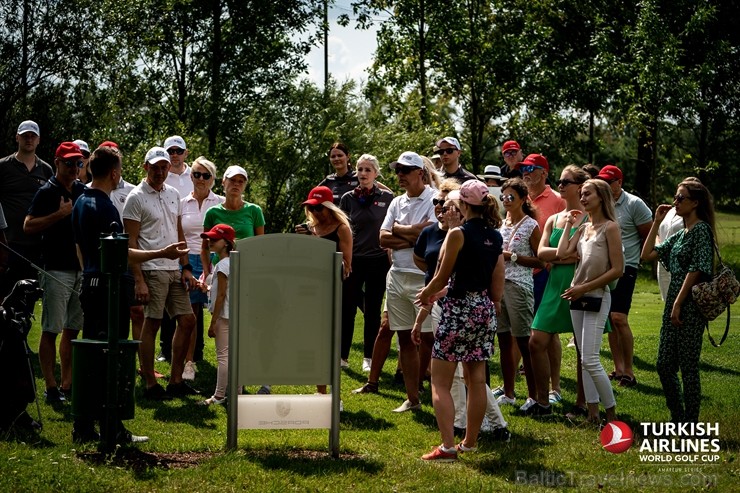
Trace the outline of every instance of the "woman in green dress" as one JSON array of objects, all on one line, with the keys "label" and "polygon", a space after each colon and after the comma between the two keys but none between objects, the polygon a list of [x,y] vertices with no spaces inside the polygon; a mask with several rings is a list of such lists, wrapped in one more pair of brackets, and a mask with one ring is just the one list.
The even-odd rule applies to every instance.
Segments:
[{"label": "woman in green dress", "polygon": [[[684,228],[656,246],[655,242],[659,226],[672,206],[667,204],[660,205],[656,210],[654,222],[642,250],[642,259],[648,261],[657,259],[672,274],[663,315],[656,366],[673,423],[698,422],[700,413],[701,391],[699,364],[705,320],[691,296],[691,289],[694,285],[711,279],[713,268],[713,246],[715,235],[715,219],[712,194],[696,179],[686,179],[679,184],[673,203],[677,216],[684,219]],[[682,382],[677,378],[680,369]]]},{"label": "woman in green dress", "polygon": [[[536,400],[529,398],[520,409],[526,414],[535,416],[551,414],[552,410],[549,400],[550,367],[547,350],[552,338],[559,337],[559,333],[572,333],[573,329],[570,314],[569,303],[561,297],[562,293],[569,288],[575,271],[576,254],[568,258],[559,259],[556,254],[558,242],[564,231],[567,214],[563,212],[553,215],[547,220],[538,249],[538,258],[552,265],[541,303],[533,320],[529,344],[530,356],[533,370],[537,396]],[[566,210],[584,210],[580,200],[580,190],[582,185],[590,176],[578,166],[570,165],[563,170],[557,183],[559,192],[566,201]],[[570,231],[570,237],[574,234],[580,224],[574,224]],[[585,405],[585,398],[579,394],[581,406]],[[583,221],[587,219],[584,213]]]}]

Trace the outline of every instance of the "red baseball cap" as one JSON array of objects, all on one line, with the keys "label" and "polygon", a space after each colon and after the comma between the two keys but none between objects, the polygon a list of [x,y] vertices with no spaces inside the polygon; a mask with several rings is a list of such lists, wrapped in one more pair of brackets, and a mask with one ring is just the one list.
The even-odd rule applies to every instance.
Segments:
[{"label": "red baseball cap", "polygon": [[609,182],[616,180],[623,181],[623,173],[618,167],[614,165],[608,164],[602,168],[596,177]]},{"label": "red baseball cap", "polygon": [[119,148],[118,144],[112,141],[105,141],[98,146],[99,147],[110,147],[118,149]]},{"label": "red baseball cap", "polygon": [[514,140],[510,140],[505,142],[502,146],[502,153],[511,150],[519,151],[521,148],[519,144],[515,141]]},{"label": "red baseball cap", "polygon": [[546,158],[541,154],[530,154],[521,162],[516,165],[517,168],[523,165],[531,165],[540,167],[544,169],[549,172],[549,164]]},{"label": "red baseball cap", "polygon": [[82,159],[84,157],[79,146],[73,142],[62,142],[56,150],[55,155],[56,158],[64,159],[64,160],[76,158]]},{"label": "red baseball cap", "polygon": [[233,244],[235,240],[235,230],[231,226],[224,224],[218,224],[213,226],[210,231],[202,233],[200,236],[204,239],[210,239],[214,240],[223,239]]},{"label": "red baseball cap", "polygon": [[333,195],[332,190],[325,186],[317,186],[309,192],[307,200],[302,203],[302,205],[310,205],[314,206],[326,202],[333,202]]}]

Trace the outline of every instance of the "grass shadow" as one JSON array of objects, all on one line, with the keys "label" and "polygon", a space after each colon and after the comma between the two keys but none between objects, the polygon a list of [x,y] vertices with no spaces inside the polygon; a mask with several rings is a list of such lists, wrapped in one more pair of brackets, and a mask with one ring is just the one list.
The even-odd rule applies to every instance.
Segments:
[{"label": "grass shadow", "polygon": [[209,452],[161,453],[145,452],[133,447],[121,447],[111,454],[96,451],[92,452],[78,452],[77,457],[87,464],[98,466],[106,466],[112,468],[122,468],[132,471],[136,480],[150,480],[155,478],[157,469],[166,471],[196,467],[215,457],[217,453]]},{"label": "grass shadow", "polygon": [[353,430],[360,430],[377,431],[388,430],[396,427],[396,425],[385,419],[378,418],[363,410],[358,412],[349,412],[345,411],[341,413],[341,429],[346,431]]},{"label": "grass shadow", "polygon": [[260,464],[265,470],[277,470],[305,476],[328,476],[336,474],[341,475],[351,470],[374,475],[380,473],[384,468],[381,462],[364,457],[360,455],[346,452],[340,454],[339,459],[333,459],[328,451],[307,450],[297,449],[288,451],[282,450],[257,450],[245,449],[245,459],[251,462]]}]

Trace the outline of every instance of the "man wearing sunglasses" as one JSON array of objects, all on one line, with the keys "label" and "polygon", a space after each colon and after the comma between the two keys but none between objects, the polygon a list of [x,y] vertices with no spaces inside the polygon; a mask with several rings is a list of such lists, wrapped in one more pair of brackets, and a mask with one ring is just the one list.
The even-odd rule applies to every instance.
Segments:
[{"label": "man wearing sunglasses", "polygon": [[633,368],[633,359],[634,341],[628,319],[636,280],[642,246],[652,226],[652,212],[642,199],[622,189],[623,179],[622,171],[616,166],[610,164],[604,166],[596,177],[609,183],[615,202],[615,208],[621,231],[624,256],[624,273],[611,293],[610,319],[614,329],[608,336],[615,370],[610,374],[610,378],[617,381],[621,387],[634,387],[637,383]]},{"label": "man wearing sunglasses", "polygon": [[517,170],[517,164],[523,161],[523,153],[519,144],[513,140],[509,140],[504,143],[501,150],[504,162],[504,164],[501,168],[501,176],[509,178],[521,176],[521,172]]},{"label": "man wearing sunglasses", "polygon": [[[547,220],[552,215],[564,210],[566,206],[565,200],[547,184],[549,169],[549,161],[541,154],[530,154],[522,161],[517,164],[515,169],[522,174],[522,178],[527,185],[530,202],[536,207],[536,218],[540,231],[544,231]],[[560,369],[562,353],[561,343],[559,337],[553,337],[547,351],[550,363],[552,390],[551,396],[559,397],[561,393],[560,382]],[[549,267],[541,269],[534,269],[533,276],[534,312],[536,312],[540,304],[549,275]]]},{"label": "man wearing sunglasses", "polygon": [[[42,301],[42,330],[39,346],[39,361],[46,387],[45,396],[47,403],[57,404],[66,401],[64,391],[69,392],[72,381],[71,363],[72,341],[82,328],[83,316],[78,294],[81,288],[81,268],[77,257],[71,216],[74,203],[86,187],[78,180],[79,172],[84,166],[83,155],[79,146],[73,142],[63,142],[57,148],[54,159],[55,175],[36,192],[24,221],[23,231],[29,235],[41,234],[43,266],[46,272],[39,274],[40,286],[43,290]],[[56,337],[62,333],[59,351],[61,367],[61,392],[54,373],[56,358]]]},{"label": "man wearing sunglasses", "polygon": [[[181,199],[190,195],[194,188],[191,176],[191,167],[185,162],[189,154],[186,143],[182,137],[178,135],[174,135],[165,139],[163,146],[169,155],[171,165],[165,183],[178,191]],[[170,361],[172,353],[172,340],[176,327],[175,321],[165,313],[162,320],[160,336],[160,351],[157,357],[157,361]]]},{"label": "man wearing sunglasses", "polygon": [[165,183],[173,187],[178,190],[181,199],[189,194],[193,191],[193,185],[191,177],[191,167],[187,165],[186,160],[189,154],[186,144],[183,138],[177,135],[166,138],[163,146],[170,157],[171,166]]},{"label": "man wearing sunglasses", "polygon": [[[54,173],[50,165],[36,155],[36,149],[40,141],[40,132],[38,124],[30,120],[21,123],[17,130],[16,139],[18,146],[16,152],[0,160],[0,204],[3,209],[7,223],[6,236],[9,247],[38,265],[41,261],[41,241],[39,235],[28,235],[23,232],[23,224],[30,204],[37,191]],[[36,270],[24,260],[10,252],[6,272],[0,278],[0,300],[7,295],[19,279],[37,279]]]},{"label": "man wearing sunglasses", "polygon": [[477,180],[476,176],[463,168],[459,163],[459,158],[461,154],[461,147],[459,141],[454,137],[444,137],[435,143],[439,150],[435,152],[440,155],[442,165],[443,177],[456,179],[461,184],[469,180]]},{"label": "man wearing sunglasses", "polygon": [[[418,308],[414,303],[417,293],[424,285],[424,273],[413,262],[413,248],[419,235],[424,227],[436,221],[432,199],[434,191],[424,184],[425,167],[422,159],[416,152],[405,152],[389,166],[397,175],[400,187],[406,190],[404,194],[392,200],[380,229],[380,246],[391,250],[392,258],[392,265],[386,280],[386,300],[390,330],[397,332],[400,348],[400,358],[407,395],[407,400],[393,412],[400,412],[420,410],[421,406],[419,398],[419,359],[417,347],[411,339],[411,330],[414,324]],[[390,337],[381,329],[375,345],[379,351],[385,340],[390,345]],[[374,348],[372,359],[373,365],[385,360]],[[421,331],[432,332],[431,317],[429,317]],[[368,385],[377,389],[377,382],[368,381]]]}]

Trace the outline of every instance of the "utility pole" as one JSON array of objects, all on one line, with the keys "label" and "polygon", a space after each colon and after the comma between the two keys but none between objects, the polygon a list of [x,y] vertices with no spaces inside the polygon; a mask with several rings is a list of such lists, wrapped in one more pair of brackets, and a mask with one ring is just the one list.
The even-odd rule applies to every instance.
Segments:
[{"label": "utility pole", "polygon": [[328,60],[329,53],[328,42],[328,34],[329,30],[328,15],[328,0],[324,0],[324,17],[323,21],[324,35],[324,94],[325,98],[328,94],[329,75]]}]

